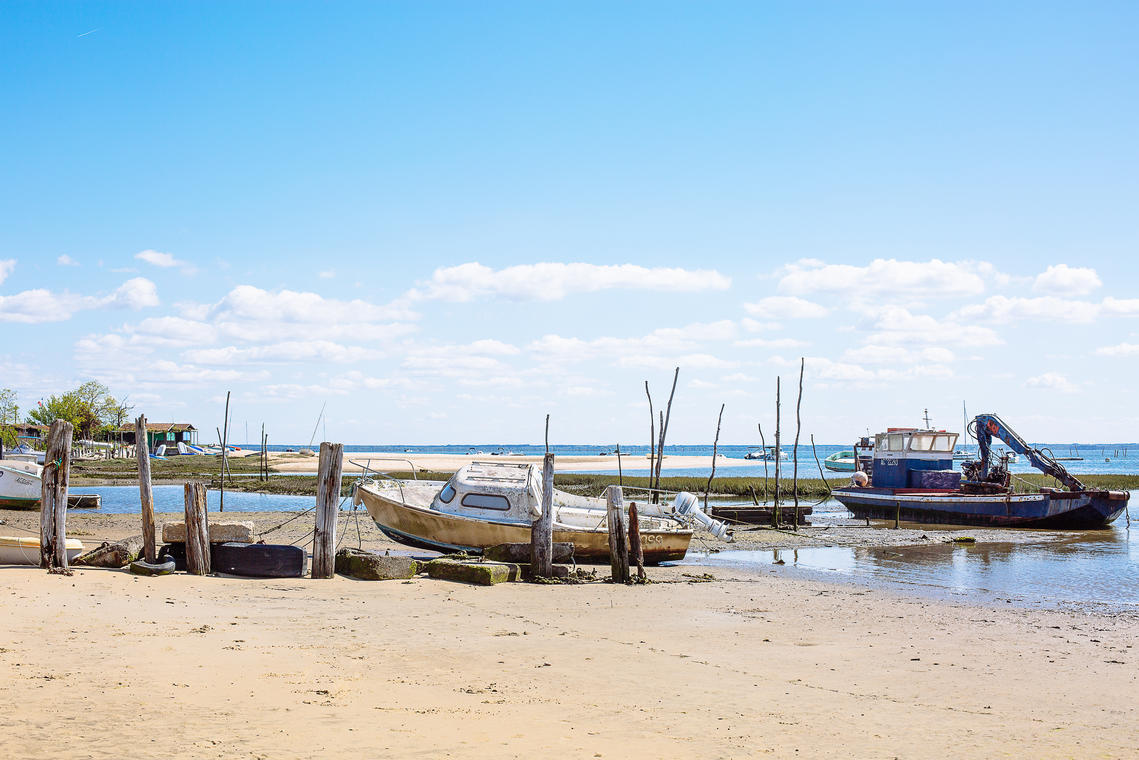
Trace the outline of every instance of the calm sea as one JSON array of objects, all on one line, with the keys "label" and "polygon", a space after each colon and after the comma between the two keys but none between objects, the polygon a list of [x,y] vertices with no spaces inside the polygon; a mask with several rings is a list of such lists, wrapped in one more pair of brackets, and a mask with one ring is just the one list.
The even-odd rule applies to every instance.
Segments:
[{"label": "calm sea", "polygon": [[[1063,465],[1075,474],[1139,474],[1139,443],[1119,444],[1032,444],[1047,447],[1057,457],[1076,457],[1077,461],[1062,461]],[[546,450],[542,445],[516,444],[436,445],[378,445],[345,445],[345,453],[368,452],[438,454],[457,454],[480,453],[489,456],[498,452],[540,457]],[[736,445],[721,445],[717,451],[724,456],[717,462],[716,473],[722,476],[762,476],[764,464],[763,460],[747,460],[743,457],[755,447]],[[685,468],[669,467],[668,456],[712,456],[712,446],[679,446],[666,446],[663,472],[677,475],[708,476],[709,468]],[[647,446],[621,446],[623,471],[631,475],[647,475]],[[551,451],[559,456],[613,454],[614,446],[593,445],[551,445]],[[810,446],[800,444],[798,451],[799,471],[809,477],[818,475],[819,470]],[[815,451],[820,462],[833,453],[850,449],[850,445],[818,444]],[[1015,473],[1027,473],[1036,471],[1023,458],[1009,467]],[[300,450],[305,445],[269,445],[270,451]],[[847,475],[826,471],[827,477],[846,480]],[[784,449],[791,458],[794,450],[789,446]],[[595,470],[582,469],[577,472],[590,472]],[[770,471],[774,462],[767,462]]]}]

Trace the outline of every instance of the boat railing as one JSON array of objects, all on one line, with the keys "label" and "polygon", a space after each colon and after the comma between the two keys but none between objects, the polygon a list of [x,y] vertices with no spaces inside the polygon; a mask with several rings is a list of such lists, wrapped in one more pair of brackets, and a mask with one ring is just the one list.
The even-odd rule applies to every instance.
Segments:
[{"label": "boat railing", "polygon": [[348,462],[362,469],[359,478],[359,482],[381,478],[392,481],[399,489],[402,503],[407,504],[400,478],[396,478],[385,471],[371,467],[373,462],[400,462],[408,464],[413,480],[417,480],[415,464],[406,458],[383,457],[365,459],[364,461],[349,458]]}]

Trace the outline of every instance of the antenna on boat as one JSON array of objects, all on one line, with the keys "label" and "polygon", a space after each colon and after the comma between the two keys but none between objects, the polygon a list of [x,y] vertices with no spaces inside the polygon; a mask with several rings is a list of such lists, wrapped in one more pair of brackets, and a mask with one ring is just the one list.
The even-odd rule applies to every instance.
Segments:
[{"label": "antenna on boat", "polygon": [[924,417],[925,427],[927,430],[931,429],[931,423],[928,411],[928,408],[924,409]]},{"label": "antenna on boat", "polygon": [[314,439],[315,439],[317,431],[320,427],[320,423],[323,418],[327,402],[322,405],[321,411],[314,426],[314,430],[310,439],[308,447],[311,448]]}]

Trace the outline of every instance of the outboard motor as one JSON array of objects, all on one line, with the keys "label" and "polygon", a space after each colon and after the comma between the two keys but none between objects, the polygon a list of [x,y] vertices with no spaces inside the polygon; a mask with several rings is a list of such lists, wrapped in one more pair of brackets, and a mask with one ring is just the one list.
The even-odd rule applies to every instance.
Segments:
[{"label": "outboard motor", "polygon": [[688,521],[694,521],[698,523],[708,531],[718,538],[728,541],[732,540],[728,527],[725,523],[714,519],[702,511],[697,496],[689,492],[681,492],[676,495],[673,505],[673,512],[678,516]]}]

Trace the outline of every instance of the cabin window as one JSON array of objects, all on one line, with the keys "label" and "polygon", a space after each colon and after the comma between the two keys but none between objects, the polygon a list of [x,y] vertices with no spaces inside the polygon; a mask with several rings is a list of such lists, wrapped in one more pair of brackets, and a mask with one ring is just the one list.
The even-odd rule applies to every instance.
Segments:
[{"label": "cabin window", "polygon": [[888,434],[888,442],[887,451],[905,451],[904,438],[902,434],[898,433],[899,434]]},{"label": "cabin window", "polygon": [[456,493],[450,482],[440,491],[439,498],[444,503],[450,503],[453,499]]},{"label": "cabin window", "polygon": [[935,436],[928,434],[915,434],[911,437],[910,448],[913,451],[928,451],[932,450]]},{"label": "cabin window", "polygon": [[956,439],[956,435],[941,434],[936,436],[931,450],[939,452],[952,452],[954,444]]},{"label": "cabin window", "polygon": [[475,508],[507,511],[511,508],[509,501],[505,496],[489,494],[467,493],[461,500],[461,505]]}]

